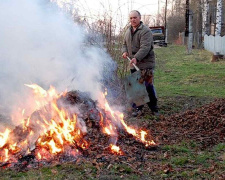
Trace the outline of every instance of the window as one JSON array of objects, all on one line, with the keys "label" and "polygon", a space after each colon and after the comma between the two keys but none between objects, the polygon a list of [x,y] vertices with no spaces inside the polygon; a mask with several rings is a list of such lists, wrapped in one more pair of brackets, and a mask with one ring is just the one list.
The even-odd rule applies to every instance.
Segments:
[{"label": "window", "polygon": [[163,29],[151,29],[151,30],[153,34],[156,33],[163,33],[162,30]]}]

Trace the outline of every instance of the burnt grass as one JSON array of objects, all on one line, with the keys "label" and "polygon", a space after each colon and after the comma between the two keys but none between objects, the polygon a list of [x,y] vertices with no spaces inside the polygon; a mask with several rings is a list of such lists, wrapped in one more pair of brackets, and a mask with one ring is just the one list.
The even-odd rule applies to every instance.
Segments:
[{"label": "burnt grass", "polygon": [[[72,162],[65,162],[53,161],[47,165],[42,164],[36,168],[13,169],[1,168],[0,173],[0,179],[225,179],[225,103],[225,99],[220,99],[188,97],[177,96],[179,97],[167,97],[159,98],[160,116],[157,118],[151,114],[147,107],[144,108],[144,115],[134,118],[128,115],[124,117],[128,124],[135,127],[141,127],[149,132],[158,146],[147,148],[132,137],[123,132],[120,133],[119,139],[117,145],[119,145],[124,153],[124,155],[114,155],[109,153],[106,144],[109,143],[107,137],[98,132],[98,129],[92,127],[86,138],[91,140],[92,144],[87,151]],[[90,127],[94,125],[88,123]]]}]

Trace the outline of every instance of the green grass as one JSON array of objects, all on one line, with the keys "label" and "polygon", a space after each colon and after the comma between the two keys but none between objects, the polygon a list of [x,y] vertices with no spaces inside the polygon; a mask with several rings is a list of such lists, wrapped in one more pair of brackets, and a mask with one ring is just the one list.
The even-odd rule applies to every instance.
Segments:
[{"label": "green grass", "polygon": [[186,156],[181,156],[177,157],[172,157],[171,159],[171,163],[177,166],[181,166],[187,164],[188,162],[188,157]]},{"label": "green grass", "polygon": [[1,170],[0,173],[0,179],[25,179],[27,180],[42,179],[46,180],[51,179],[82,179],[80,180],[92,179],[97,176],[96,175],[96,167],[89,163],[84,163],[80,165],[74,164],[65,164],[48,167],[44,167],[37,169],[32,169],[28,171],[24,172],[19,172],[15,170]]},{"label": "green grass", "polygon": [[176,153],[182,152],[189,153],[191,150],[186,147],[177,145],[165,145],[163,148],[164,150],[169,151]]},{"label": "green grass", "polygon": [[[158,174],[163,178],[180,179],[178,178],[185,179],[211,179],[217,177],[215,176],[216,172],[222,175],[225,170],[225,147],[223,142],[209,149],[203,150],[198,149],[200,145],[195,142],[191,141],[189,142],[182,142],[178,144],[170,145],[166,145],[162,146],[163,155],[159,160],[162,162],[163,166],[168,165],[172,165],[172,172],[166,173],[163,171],[159,171]],[[214,174],[210,174],[210,172],[214,172]]]},{"label": "green grass", "polygon": [[205,152],[199,155],[196,155],[194,158],[196,164],[203,164],[204,166],[205,162],[206,164],[209,159],[212,159],[210,160],[214,159],[214,155],[211,153]]},{"label": "green grass", "polygon": [[225,95],[224,87],[225,77],[225,62],[224,60],[214,63],[210,62],[212,54],[204,50],[200,50],[194,49],[192,54],[188,55],[184,46],[176,46],[172,45],[165,48],[161,48],[155,49],[156,55],[156,62],[157,64],[155,74],[155,84],[157,92],[160,97],[167,96],[175,96],[179,95],[184,96],[207,97],[224,97]]},{"label": "green grass", "polygon": [[225,151],[225,143],[221,143],[217,145],[216,145],[213,150],[217,152],[224,151]]},{"label": "green grass", "polygon": [[119,171],[122,172],[127,173],[125,174],[129,174],[133,172],[132,168],[127,165],[123,164],[117,164],[113,166],[111,170],[111,172],[115,173]]}]

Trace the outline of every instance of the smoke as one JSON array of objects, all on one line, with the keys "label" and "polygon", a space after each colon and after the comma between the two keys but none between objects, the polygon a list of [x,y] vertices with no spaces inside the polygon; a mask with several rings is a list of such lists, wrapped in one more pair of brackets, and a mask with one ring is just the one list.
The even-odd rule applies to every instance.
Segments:
[{"label": "smoke", "polygon": [[2,0],[0,3],[0,89],[0,114],[5,113],[10,113],[16,108],[29,108],[29,101],[25,101],[27,100],[31,90],[23,84],[28,84],[35,83],[46,89],[51,85],[55,86],[58,91],[71,90],[78,90],[90,92],[93,99],[97,99],[101,90],[101,83],[104,77],[110,75],[114,69],[115,65],[110,56],[101,49],[91,46],[87,46],[86,41],[88,36],[85,28],[73,22],[69,15],[67,15],[58,9],[55,4],[45,0]]}]

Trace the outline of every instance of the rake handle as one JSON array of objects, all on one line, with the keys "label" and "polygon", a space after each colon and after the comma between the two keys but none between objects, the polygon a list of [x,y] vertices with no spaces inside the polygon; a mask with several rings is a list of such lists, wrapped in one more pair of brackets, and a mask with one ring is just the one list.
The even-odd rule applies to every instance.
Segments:
[{"label": "rake handle", "polygon": [[[138,72],[140,69],[133,63],[132,64]],[[131,60],[127,55],[127,59],[131,62]]]}]

